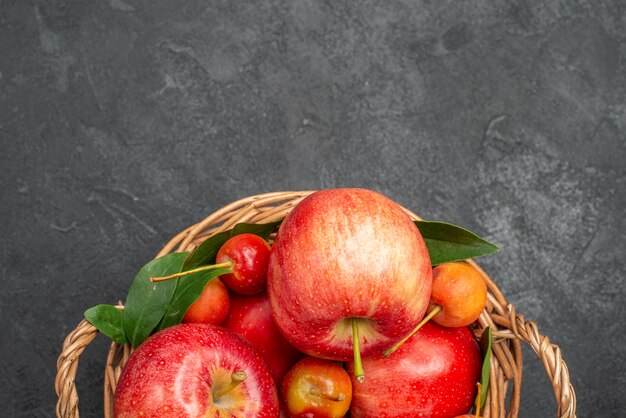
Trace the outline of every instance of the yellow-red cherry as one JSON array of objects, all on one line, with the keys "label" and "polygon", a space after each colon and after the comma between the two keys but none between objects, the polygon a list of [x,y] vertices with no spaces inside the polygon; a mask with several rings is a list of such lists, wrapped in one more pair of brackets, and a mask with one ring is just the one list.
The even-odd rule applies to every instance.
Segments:
[{"label": "yellow-red cherry", "polygon": [[293,366],[283,379],[281,387],[281,397],[285,411],[290,418],[337,418],[344,417],[348,411],[352,397],[352,383],[349,375],[337,362],[313,357],[305,357]]},{"label": "yellow-red cherry", "polygon": [[430,304],[427,312],[433,311],[438,305],[440,310],[432,319],[437,324],[448,327],[460,327],[469,325],[477,319],[485,307],[487,296],[487,289],[486,282],[478,271],[469,264],[464,262],[452,262],[439,265],[434,268]]}]

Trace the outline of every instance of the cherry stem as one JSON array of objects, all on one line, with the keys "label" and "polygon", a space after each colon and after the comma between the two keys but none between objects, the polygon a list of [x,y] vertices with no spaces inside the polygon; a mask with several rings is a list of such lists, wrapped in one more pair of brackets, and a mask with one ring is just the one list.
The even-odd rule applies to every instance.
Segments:
[{"label": "cherry stem", "polygon": [[320,397],[333,402],[340,402],[345,400],[345,395],[344,393],[340,393],[336,396],[329,395],[324,393],[319,389],[314,387],[313,386],[310,390],[311,395]]},{"label": "cherry stem", "polygon": [[477,394],[475,408],[475,416],[476,418],[480,418],[481,397],[481,392],[482,386],[481,382],[477,382]]},{"label": "cherry stem", "polygon": [[360,383],[364,381],[365,379],[362,363],[360,349],[360,341],[358,329],[358,325],[357,318],[352,318],[353,347],[354,355],[354,367],[355,379]]},{"label": "cherry stem", "polygon": [[159,282],[169,280],[176,278],[185,276],[200,272],[212,270],[220,268],[231,268],[233,265],[233,263],[229,261],[227,262],[212,265],[204,266],[190,270],[174,274],[167,276],[154,276],[150,278],[150,282]]},{"label": "cherry stem", "polygon": [[422,320],[409,334],[402,339],[396,343],[390,348],[382,352],[384,357],[388,357],[398,349],[402,345],[422,327],[426,323],[433,317],[443,309],[441,305],[436,305],[432,311],[425,317]]},{"label": "cherry stem", "polygon": [[215,400],[228,393],[238,386],[246,379],[247,376],[244,370],[240,370],[231,375],[231,379],[230,383],[224,386],[219,390],[213,394],[213,399]]}]

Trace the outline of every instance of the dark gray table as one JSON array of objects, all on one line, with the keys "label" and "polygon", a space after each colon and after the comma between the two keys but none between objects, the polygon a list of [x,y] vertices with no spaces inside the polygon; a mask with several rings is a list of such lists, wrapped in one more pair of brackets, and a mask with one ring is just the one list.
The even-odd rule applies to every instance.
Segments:
[{"label": "dark gray table", "polygon": [[[379,190],[427,218],[453,222],[467,227],[501,245],[501,254],[480,260],[513,304],[562,347],[578,397],[579,417],[624,417],[626,374],[625,162],[626,158],[626,9],[622,0],[562,2],[492,1],[295,2],[40,1],[0,1],[0,228],[2,417],[47,417],[53,415],[55,362],[64,336],[77,325],[86,307],[123,298],[136,271],[175,233],[229,202],[248,195],[277,190],[358,186]],[[82,357],[78,384],[82,417],[101,417],[101,387],[107,340],[100,336]],[[542,366],[527,349],[521,417],[555,416],[550,386]]]}]

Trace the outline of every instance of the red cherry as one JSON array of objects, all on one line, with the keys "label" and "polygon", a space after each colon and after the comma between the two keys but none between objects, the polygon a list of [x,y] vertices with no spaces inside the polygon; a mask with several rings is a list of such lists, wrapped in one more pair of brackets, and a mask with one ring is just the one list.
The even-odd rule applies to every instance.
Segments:
[{"label": "red cherry", "polygon": [[189,270],[165,276],[156,276],[149,278],[153,282],[159,282],[187,276],[200,272],[218,269],[226,269],[231,272],[220,276],[223,283],[231,290],[242,295],[251,295],[259,293],[266,289],[267,281],[267,272],[270,250],[268,243],[262,238],[253,234],[246,233],[233,236],[225,242],[219,250],[216,257],[216,263],[211,265],[205,265]]},{"label": "red cherry", "polygon": [[222,274],[221,278],[228,288],[237,293],[248,295],[259,293],[265,290],[267,279],[267,269],[270,251],[268,243],[262,238],[256,235],[247,233],[236,235],[227,240],[217,253],[216,262],[219,264],[228,262],[232,263],[232,273],[223,275]]},{"label": "red cherry", "polygon": [[220,325],[226,318],[230,309],[230,299],[227,288],[218,278],[214,278],[206,284],[200,296],[194,303],[190,305],[182,320],[183,323],[204,323],[216,325]]},{"label": "red cherry", "polygon": [[281,382],[283,377],[296,362],[305,356],[294,347],[283,337],[274,321],[267,293],[263,293],[247,296],[232,294],[230,312],[222,326],[244,337],[256,348],[267,363],[277,384]]}]

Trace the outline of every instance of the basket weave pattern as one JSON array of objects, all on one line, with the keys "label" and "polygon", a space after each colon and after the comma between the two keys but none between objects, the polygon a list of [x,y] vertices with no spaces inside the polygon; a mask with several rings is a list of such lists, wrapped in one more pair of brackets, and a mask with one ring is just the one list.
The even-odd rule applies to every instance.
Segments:
[{"label": "basket weave pattern", "polygon": [[[488,275],[472,259],[466,261],[480,272],[489,287],[487,305],[476,323],[475,333],[479,336],[487,326],[491,326],[493,331],[490,384],[483,414],[484,418],[517,418],[520,407],[520,390],[522,378],[522,357],[521,342],[527,342],[542,362],[553,387],[557,408],[557,418],[571,418],[576,416],[576,402],[575,393],[570,381],[569,373],[558,346],[551,343],[549,338],[541,334],[533,321],[525,320],[506,299]],[[174,237],[159,253],[157,257],[176,251],[192,251],[209,236],[228,229],[241,222],[262,223],[283,219],[288,212],[313,191],[277,192],[248,197],[232,203],[215,212],[202,221],[187,228]],[[82,320],[63,342],[62,351],[58,359],[55,387],[58,398],[56,413],[59,418],[79,418],[78,397],[75,381],[80,355],[86,347],[97,335],[97,329],[86,320]],[[113,395],[122,369],[132,352],[128,345],[112,343],[108,353],[104,378],[104,418],[113,418]],[[420,219],[416,214],[405,208],[407,214],[414,220]]]}]

